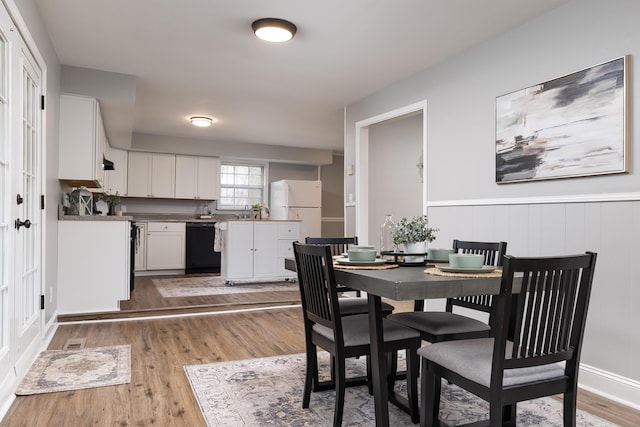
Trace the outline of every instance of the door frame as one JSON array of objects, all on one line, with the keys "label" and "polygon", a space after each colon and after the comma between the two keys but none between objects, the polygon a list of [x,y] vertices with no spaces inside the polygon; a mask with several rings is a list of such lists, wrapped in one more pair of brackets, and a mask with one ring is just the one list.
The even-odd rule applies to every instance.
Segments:
[{"label": "door frame", "polygon": [[370,126],[389,120],[411,115],[418,112],[422,112],[422,157],[423,167],[422,198],[423,214],[427,214],[427,175],[426,171],[427,159],[427,101],[423,100],[356,122],[355,126],[355,233],[362,242],[369,242],[369,214],[368,210],[369,202],[369,166],[368,162],[369,152],[369,130]]}]

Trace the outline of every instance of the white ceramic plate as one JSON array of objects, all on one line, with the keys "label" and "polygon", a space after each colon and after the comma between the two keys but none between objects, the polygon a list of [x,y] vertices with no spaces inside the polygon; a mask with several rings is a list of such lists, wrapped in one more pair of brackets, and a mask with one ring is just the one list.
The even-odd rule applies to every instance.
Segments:
[{"label": "white ceramic plate", "polygon": [[361,266],[369,266],[382,265],[388,262],[384,259],[377,259],[373,261],[351,261],[347,258],[345,257],[341,257],[343,258],[337,258],[336,257],[335,262],[342,265]]},{"label": "white ceramic plate", "polygon": [[445,272],[460,273],[471,273],[475,274],[488,273],[492,272],[497,268],[494,266],[485,265],[480,268],[464,268],[452,267],[448,264],[441,265],[436,265],[435,267]]}]

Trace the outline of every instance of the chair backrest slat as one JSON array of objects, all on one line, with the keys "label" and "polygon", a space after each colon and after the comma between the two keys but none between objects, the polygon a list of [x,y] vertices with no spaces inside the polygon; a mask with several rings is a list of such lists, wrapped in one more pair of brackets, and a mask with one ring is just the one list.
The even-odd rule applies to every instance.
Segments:
[{"label": "chair backrest slat", "polygon": [[[596,254],[589,253],[582,255],[548,258],[517,258],[506,256],[500,294],[498,298],[497,324],[503,326],[496,331],[496,346],[494,356],[494,369],[496,363],[501,364],[496,369],[525,367],[560,361],[576,361],[571,366],[576,369],[580,354],[589,298],[592,285]],[[504,353],[507,338],[512,341],[513,346],[508,359],[495,355]],[[520,293],[512,294],[513,280],[521,280]]]},{"label": "chair backrest slat", "polygon": [[342,340],[342,327],[338,302],[337,288],[335,282],[335,276],[333,268],[331,251],[329,245],[305,245],[294,242],[293,246],[304,318],[306,322],[316,323],[332,329],[336,332],[336,340]]},{"label": "chair backrest slat", "polygon": [[358,244],[358,239],[356,235],[352,237],[305,237],[305,244],[329,245],[331,250],[331,255],[339,255],[346,252],[350,246]]},{"label": "chair backrest slat", "polygon": [[[453,240],[453,248],[454,252],[459,253],[480,254],[485,256],[484,265],[501,266],[506,252],[507,242],[483,242],[471,241]],[[451,312],[454,305],[488,313],[491,313],[492,299],[492,295],[484,295],[482,296],[473,296],[450,298],[447,299],[446,310]]]}]

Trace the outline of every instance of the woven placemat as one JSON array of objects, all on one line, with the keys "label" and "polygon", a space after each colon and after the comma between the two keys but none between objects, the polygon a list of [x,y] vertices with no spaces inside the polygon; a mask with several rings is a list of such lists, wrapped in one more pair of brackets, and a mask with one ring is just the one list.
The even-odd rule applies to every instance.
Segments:
[{"label": "woven placemat", "polygon": [[471,273],[458,273],[446,272],[439,269],[435,267],[431,267],[424,270],[425,273],[434,275],[452,277],[476,278],[495,277],[502,277],[502,272],[499,268],[489,273],[481,273],[477,274]]},{"label": "woven placemat", "polygon": [[396,264],[384,264],[380,265],[362,266],[353,266],[345,265],[337,263],[334,262],[334,269],[351,269],[366,270],[389,269],[397,268],[400,267]]}]

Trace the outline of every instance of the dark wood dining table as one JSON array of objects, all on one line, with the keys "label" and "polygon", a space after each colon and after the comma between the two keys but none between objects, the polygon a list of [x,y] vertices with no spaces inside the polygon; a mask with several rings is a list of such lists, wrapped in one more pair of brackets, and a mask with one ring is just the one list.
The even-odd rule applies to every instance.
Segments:
[{"label": "dark wood dining table", "polygon": [[415,266],[380,270],[342,269],[335,268],[336,281],[342,285],[365,292],[368,298],[371,348],[372,384],[374,397],[376,426],[389,426],[388,397],[386,382],[387,376],[385,358],[382,343],[382,322],[381,299],[383,297],[396,301],[411,300],[434,299],[460,296],[498,294],[500,289],[500,277],[478,277],[474,278],[441,276],[424,273],[424,268]]},{"label": "dark wood dining table", "polygon": [[[371,348],[372,386],[374,397],[376,426],[389,426],[388,399],[388,393],[386,385],[387,374],[386,370],[385,355],[383,350],[381,297],[398,301],[434,299],[461,296],[499,294],[500,288],[500,277],[478,277],[442,276],[424,273],[425,266],[402,266],[397,268],[383,269],[345,269],[335,268],[336,282],[353,289],[366,292],[368,300]],[[295,261],[291,259],[285,259],[285,268],[295,271]],[[514,292],[518,292],[518,285],[514,284]]]}]

